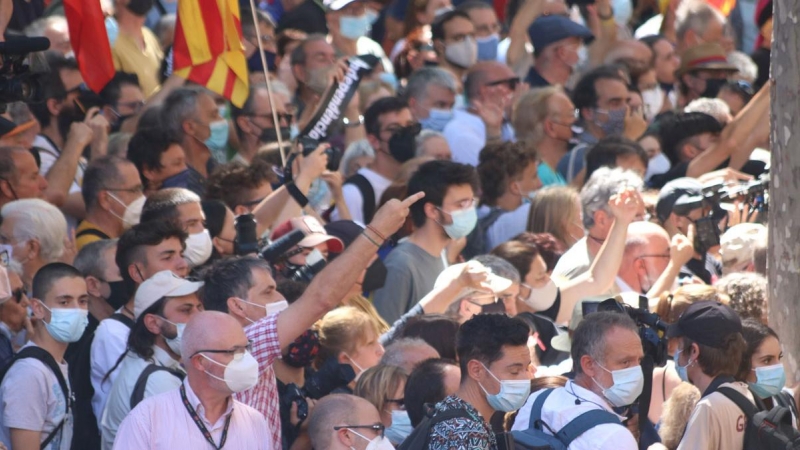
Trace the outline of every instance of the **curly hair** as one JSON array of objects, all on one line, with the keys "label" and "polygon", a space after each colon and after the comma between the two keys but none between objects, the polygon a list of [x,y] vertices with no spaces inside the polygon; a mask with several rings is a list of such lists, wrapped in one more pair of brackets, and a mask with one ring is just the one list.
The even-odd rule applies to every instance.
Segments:
[{"label": "curly hair", "polygon": [[208,180],[206,199],[222,200],[232,211],[237,206],[245,204],[249,201],[248,191],[257,189],[266,183],[277,183],[277,176],[265,162],[258,160],[254,160],[250,167],[238,162],[229,163],[221,166],[211,174]]},{"label": "curly hair", "polygon": [[715,286],[720,293],[727,295],[730,299],[730,306],[742,319],[751,318],[762,321],[767,317],[768,293],[767,278],[760,274],[754,273],[740,272],[726,275],[719,279]]},{"label": "curly hair", "polygon": [[481,150],[477,169],[482,190],[481,195],[481,204],[493,206],[506,191],[509,182],[519,178],[525,169],[531,164],[536,162],[537,156],[535,151],[522,143],[516,142],[505,142],[498,144],[489,144]]}]

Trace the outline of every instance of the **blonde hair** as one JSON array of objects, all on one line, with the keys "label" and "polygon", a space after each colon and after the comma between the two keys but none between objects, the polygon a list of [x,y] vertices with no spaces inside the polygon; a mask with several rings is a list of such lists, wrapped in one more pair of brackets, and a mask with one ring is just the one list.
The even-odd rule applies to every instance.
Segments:
[{"label": "blonde hair", "polygon": [[379,335],[387,332],[390,328],[389,324],[381,317],[370,300],[359,294],[353,296],[346,299],[343,306],[351,306],[357,308],[371,317],[374,321]]},{"label": "blonde hair", "polygon": [[393,397],[395,392],[401,384],[406,382],[407,376],[401,367],[389,365],[380,364],[364,371],[358,379],[354,391],[354,395],[365,399],[375,406],[379,412],[383,411],[387,402],[386,400]]},{"label": "blonde hair", "polygon": [[539,190],[531,202],[527,226],[527,231],[534,233],[549,233],[566,246],[574,239],[568,234],[567,225],[572,221],[580,221],[580,217],[572,217],[576,205],[580,200],[577,190],[571,187],[561,186],[552,186]]},{"label": "blonde hair", "polygon": [[379,334],[377,326],[374,320],[366,313],[357,308],[350,306],[344,306],[330,311],[322,318],[318,324],[320,343],[320,350],[317,360],[317,366],[332,357],[337,358],[341,352],[351,353],[361,344],[366,344],[373,333],[376,338]]},{"label": "blonde hair", "polygon": [[663,320],[668,323],[675,323],[687,308],[692,304],[699,301],[718,301],[727,304],[728,300],[726,296],[721,296],[718,291],[714,287],[706,285],[693,284],[680,287],[673,293],[663,293],[660,297],[656,309],[656,314]]},{"label": "blonde hair", "polygon": [[564,92],[560,86],[550,86],[541,88],[532,89],[518,99],[513,108],[512,115],[512,125],[515,131],[515,135],[518,141],[523,141],[534,144],[539,143],[544,137],[544,121],[550,116],[549,103],[550,98],[555,95]]},{"label": "blonde hair", "polygon": [[663,444],[667,449],[672,450],[677,449],[689,420],[694,409],[701,396],[700,391],[693,385],[682,381],[672,392],[669,399],[665,402],[663,412],[661,418],[661,425],[658,433],[661,438]]}]

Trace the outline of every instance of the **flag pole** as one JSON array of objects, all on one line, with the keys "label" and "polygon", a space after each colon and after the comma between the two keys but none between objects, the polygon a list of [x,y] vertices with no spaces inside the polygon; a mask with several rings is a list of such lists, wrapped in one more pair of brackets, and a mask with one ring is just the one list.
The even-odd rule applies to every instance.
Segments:
[{"label": "flag pole", "polygon": [[276,130],[277,139],[282,162],[285,167],[286,164],[286,157],[283,145],[283,140],[278,117],[266,60],[263,49],[263,43],[261,39],[261,34],[259,28],[259,23],[257,17],[255,0],[250,0],[251,11],[258,44],[258,49],[262,64],[262,68],[264,73],[268,92],[268,97],[272,112],[274,126]]}]

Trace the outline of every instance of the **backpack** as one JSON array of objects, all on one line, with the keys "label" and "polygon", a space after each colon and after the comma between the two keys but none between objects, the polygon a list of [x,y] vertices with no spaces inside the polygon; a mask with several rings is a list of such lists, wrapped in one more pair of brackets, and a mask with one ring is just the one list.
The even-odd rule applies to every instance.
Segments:
[{"label": "backpack", "polygon": [[50,369],[56,377],[64,395],[66,408],[64,417],[60,422],[49,434],[45,440],[41,442],[40,449],[45,449],[55,437],[62,430],[67,418],[67,414],[73,409],[73,405],[71,392],[63,375],[57,363],[50,353],[40,347],[30,346],[24,348],[16,354],[9,364],[5,367],[0,375],[0,384],[7,373],[14,363],[25,358],[33,358],[38,360]]},{"label": "backpack", "polygon": [[743,450],[781,450],[800,449],[800,431],[792,427],[792,417],[790,409],[783,406],[775,406],[770,410],[761,411],[746,397],[731,387],[721,387],[716,390],[735,403],[740,410],[744,413],[747,419],[747,424],[744,435]]},{"label": "backpack", "polygon": [[428,410],[425,416],[422,420],[413,430],[410,434],[400,445],[396,447],[396,450],[416,450],[427,449],[431,430],[438,423],[457,418],[465,418],[472,419],[472,416],[464,409],[459,409],[449,410],[437,413],[431,405],[425,405]]},{"label": "backpack", "polygon": [[144,396],[148,379],[150,375],[157,371],[165,371],[182,380],[185,378],[185,374],[172,369],[154,364],[149,364],[142,372],[137,379],[130,397],[130,406],[131,412],[144,398]]},{"label": "backpack", "polygon": [[344,184],[352,184],[358,189],[362,196],[362,204],[363,222],[366,224],[370,223],[376,211],[376,201],[374,189],[368,179],[362,174],[357,173],[348,179],[347,179]]},{"label": "backpack", "polygon": [[[557,431],[549,427],[541,418],[542,408],[545,401],[554,389],[544,390],[534,401],[531,411],[528,429],[520,431],[512,431],[516,448],[528,450],[567,450],[571,442],[590,429],[600,424],[616,424],[621,425],[619,418],[610,412],[600,409],[588,411],[578,416]],[[545,432],[546,428],[550,433]]]},{"label": "backpack", "polygon": [[462,253],[465,259],[470,259],[478,255],[484,254],[491,250],[486,248],[486,232],[506,211],[500,208],[493,207],[487,215],[479,219],[475,227],[467,237],[467,243]]}]

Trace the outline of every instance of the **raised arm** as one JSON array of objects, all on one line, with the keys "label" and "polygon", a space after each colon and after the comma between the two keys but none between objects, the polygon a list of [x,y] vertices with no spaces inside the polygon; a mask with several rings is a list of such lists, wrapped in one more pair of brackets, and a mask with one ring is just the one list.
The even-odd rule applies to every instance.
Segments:
[{"label": "raised arm", "polygon": [[384,237],[392,235],[401,227],[409,213],[410,205],[422,198],[425,193],[417,193],[402,201],[394,199],[388,202],[376,212],[374,219],[356,240],[337,258],[316,275],[301,297],[278,316],[278,335],[281,348],[285,348],[326,313],[338,305],[357,280],[358,276],[370,263],[380,244],[384,241]]},{"label": "raised arm", "polygon": [[[716,143],[701,153],[690,162],[687,169],[686,176],[696,178],[715,169],[729,158],[739,164],[745,163],[753,149],[752,137],[757,129],[763,134],[763,124],[759,127],[761,121],[769,121],[770,95],[769,89],[770,83],[766,83],[755,96],[731,122],[726,125]],[[742,166],[736,167],[730,165],[731,168],[738,170]]]},{"label": "raised arm", "polygon": [[540,0],[524,0],[523,4],[518,11],[511,24],[508,36],[510,41],[506,56],[506,64],[513,69],[518,65],[523,58],[527,57],[526,45],[529,41],[528,30],[532,23],[542,14],[544,6],[544,1]]},{"label": "raised arm", "polygon": [[561,304],[556,320],[557,324],[568,321],[576,303],[584,298],[599,294],[608,290],[613,284],[621,264],[625,247],[628,225],[633,222],[636,216],[644,207],[644,203],[638,191],[630,188],[610,198],[609,207],[615,219],[608,236],[601,247],[592,264],[589,271],[569,281],[564,285],[560,286],[561,292]]}]

